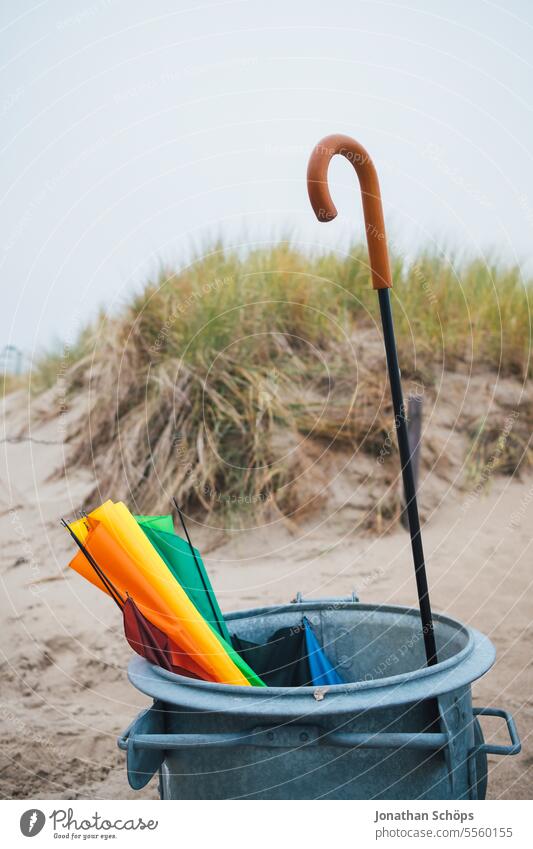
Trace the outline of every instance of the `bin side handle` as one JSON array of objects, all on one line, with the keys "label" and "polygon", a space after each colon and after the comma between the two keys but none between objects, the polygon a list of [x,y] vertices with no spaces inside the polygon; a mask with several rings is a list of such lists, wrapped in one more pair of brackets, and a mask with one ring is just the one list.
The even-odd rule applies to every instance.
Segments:
[{"label": "bin side handle", "polygon": [[245,746],[284,748],[323,745],[347,748],[384,749],[411,749],[431,751],[441,750],[449,744],[449,735],[445,733],[434,733],[418,732],[408,733],[334,732],[328,733],[315,727],[303,726],[274,728],[260,727],[247,732],[239,733],[134,734],[127,737],[123,736],[118,739],[118,747],[132,752],[137,749],[154,750],[178,750],[209,747],[222,748]]},{"label": "bin side handle", "polygon": [[484,743],[477,747],[477,752],[483,752],[487,754],[506,755],[515,755],[520,753],[521,749],[521,741],[513,718],[511,714],[503,709],[484,707],[474,707],[473,712],[475,716],[490,716],[502,718],[505,720],[511,741],[511,745],[500,745]]},{"label": "bin side handle", "polygon": [[145,748],[136,747],[136,739],[144,734],[148,736],[161,736],[165,729],[164,712],[164,707],[161,702],[155,701],[151,708],[142,711],[117,740],[118,747],[127,752],[127,767],[128,781],[133,790],[143,789],[160,767],[164,757],[164,751]]}]

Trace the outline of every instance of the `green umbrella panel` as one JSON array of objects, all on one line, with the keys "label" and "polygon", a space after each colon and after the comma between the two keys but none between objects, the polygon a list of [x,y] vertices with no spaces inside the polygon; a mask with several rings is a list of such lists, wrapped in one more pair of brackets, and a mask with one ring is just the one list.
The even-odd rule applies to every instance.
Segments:
[{"label": "green umbrella panel", "polygon": [[150,526],[141,524],[144,532],[203,617],[226,641],[230,642],[230,636],[200,554],[196,548],[193,555],[187,542],[175,534],[157,530]]}]

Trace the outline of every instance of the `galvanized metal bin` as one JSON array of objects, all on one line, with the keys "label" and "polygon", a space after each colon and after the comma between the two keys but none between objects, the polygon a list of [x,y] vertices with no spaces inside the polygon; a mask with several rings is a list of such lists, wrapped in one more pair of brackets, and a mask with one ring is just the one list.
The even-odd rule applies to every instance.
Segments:
[{"label": "galvanized metal bin", "polygon": [[[434,616],[439,663],[426,667],[419,610],[330,599],[238,612],[225,617],[231,632],[260,643],[282,626],[297,627],[305,613],[328,655],[348,683],[324,688],[261,688],[221,685],[174,675],[136,656],[129,664],[129,678],[135,687],[155,700],[152,708],[140,714],[119,740],[119,746],[126,751],[130,787],[140,790],[158,770],[160,796],[164,799],[484,799],[487,785],[487,754],[511,755],[520,752],[520,741],[511,715],[495,708],[473,708],[471,686],[493,664],[496,652],[488,637],[443,615]],[[507,746],[485,744],[478,715],[499,716],[506,722],[511,742]]]}]

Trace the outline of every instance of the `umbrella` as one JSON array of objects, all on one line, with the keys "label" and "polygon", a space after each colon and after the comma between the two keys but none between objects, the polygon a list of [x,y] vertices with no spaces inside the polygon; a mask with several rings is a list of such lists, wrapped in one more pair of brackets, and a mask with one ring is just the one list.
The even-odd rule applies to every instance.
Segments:
[{"label": "umbrella", "polygon": [[337,211],[330,194],[327,181],[328,166],[333,155],[340,154],[349,160],[356,171],[360,183],[373,286],[378,292],[380,311],[401,464],[414,567],[427,663],[432,665],[437,663],[437,657],[432,614],[429,595],[408,433],[406,412],[403,397],[389,291],[392,286],[392,277],[388,254],[379,182],[375,167],[367,151],[356,141],[350,137],[338,134],[325,137],[314,149],[309,161],[307,176],[308,193],[314,211],[319,221],[330,221],[336,217]]},{"label": "umbrella", "polygon": [[[86,545],[96,561],[104,565],[108,575],[113,571],[112,580],[116,586],[133,596],[139,605],[140,600],[133,586],[149,606],[149,618],[171,637],[186,657],[191,657],[195,665],[204,669],[203,677],[223,683],[248,684],[249,680],[236,665],[219,639],[197,610],[142,531],[124,504],[107,501],[85,518],[89,529],[86,540]],[[98,580],[81,555],[77,555],[71,563],[72,567],[94,583]],[[163,614],[163,626],[153,618],[156,614]],[[99,550],[100,556],[91,548],[91,544]],[[255,684],[253,671],[249,670],[250,677]]]},{"label": "umbrella", "polygon": [[[133,562],[108,533],[102,525],[87,533],[84,545],[72,527],[78,523],[73,523],[67,528],[81,550],[68,565],[100,589],[103,589],[110,594],[122,610],[126,600],[134,595],[137,607],[146,620],[159,631],[167,635],[173,647],[172,665],[186,671],[184,674],[190,674],[208,680],[212,680],[208,672],[190,655],[178,648],[182,632],[176,627],[173,613],[160,600],[153,588],[136,568]],[[106,563],[106,575],[97,563]]]},{"label": "umbrella", "polygon": [[137,520],[145,534],[204,619],[230,644],[231,639],[225,622],[204,566],[199,551],[192,546],[189,538],[187,543],[174,533],[160,528],[151,521],[151,517],[143,517]]},{"label": "umbrella", "polygon": [[86,547],[67,523],[62,518],[61,523],[69,532],[99,579],[122,612],[125,636],[132,649],[152,663],[175,673],[184,674],[195,677],[202,677],[201,674],[196,674],[190,669],[185,669],[175,664],[174,660],[182,655],[169,637],[146,618],[129,595],[124,599],[94,559]]}]

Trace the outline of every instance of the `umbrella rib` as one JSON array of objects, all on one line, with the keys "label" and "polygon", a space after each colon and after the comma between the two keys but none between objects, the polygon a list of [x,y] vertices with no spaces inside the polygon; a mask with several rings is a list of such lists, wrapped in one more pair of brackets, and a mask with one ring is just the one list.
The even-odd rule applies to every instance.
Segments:
[{"label": "umbrella rib", "polygon": [[175,497],[173,497],[172,500],[177,511],[190,549],[197,567],[198,572],[199,574],[214,617],[214,620],[223,632],[223,627],[214,605],[202,570],[199,563],[193,546],[188,531],[181,508],[179,506]]},{"label": "umbrella rib", "polygon": [[77,536],[72,530],[63,517],[60,522],[67,530],[78,546],[90,564],[117,605],[122,610],[124,604],[124,600],[118,591],[96,562],[88,550]]}]

